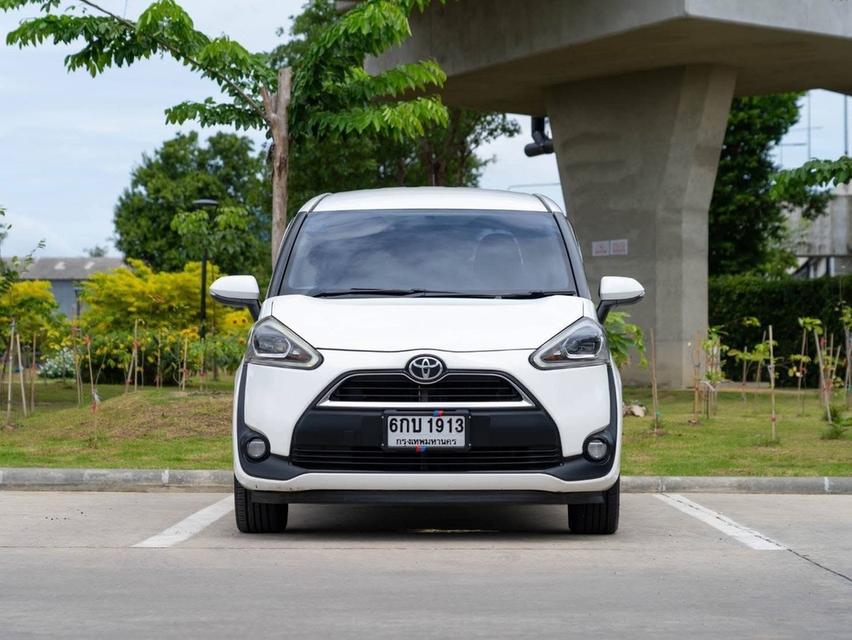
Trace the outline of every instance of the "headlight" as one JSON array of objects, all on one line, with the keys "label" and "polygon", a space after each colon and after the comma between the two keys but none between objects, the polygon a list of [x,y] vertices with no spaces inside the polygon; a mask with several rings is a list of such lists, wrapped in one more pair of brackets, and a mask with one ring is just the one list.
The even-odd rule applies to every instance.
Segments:
[{"label": "headlight", "polygon": [[318,366],[322,361],[321,355],[303,339],[273,317],[267,317],[254,324],[248,343],[246,362],[297,368],[312,369]]},{"label": "headlight", "polygon": [[609,354],[604,331],[599,323],[589,318],[584,317],[574,323],[551,339],[534,352],[530,358],[531,363],[536,367],[542,369],[547,369],[594,365],[608,362]]}]

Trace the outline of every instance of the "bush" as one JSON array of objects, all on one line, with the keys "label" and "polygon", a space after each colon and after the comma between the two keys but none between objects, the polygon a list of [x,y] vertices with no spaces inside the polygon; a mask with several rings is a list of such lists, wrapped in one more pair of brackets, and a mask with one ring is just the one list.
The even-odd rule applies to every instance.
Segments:
[{"label": "bush", "polygon": [[46,358],[39,371],[39,375],[45,378],[52,379],[74,378],[74,359],[72,351],[67,348],[63,348],[55,354]]},{"label": "bush", "polygon": [[[751,350],[762,338],[764,332],[771,323],[776,343],[775,354],[785,359],[801,350],[802,329],[798,322],[799,317],[814,317],[822,320],[826,336],[835,335],[835,348],[843,343],[844,332],[841,317],[841,305],[851,303],[848,292],[852,287],[852,276],[802,280],[790,278],[770,281],[758,276],[717,276],[709,280],[709,325],[720,327],[725,344],[734,349],[741,349],[746,346]],[[730,379],[740,380],[740,367],[732,357],[725,364],[725,375]],[[810,386],[817,386],[818,366],[814,363],[808,367],[806,383]],[[795,378],[779,375],[777,382],[783,385],[795,385]],[[808,351],[815,360],[813,337],[808,335]],[[759,318],[760,326],[742,320],[749,317]]]}]

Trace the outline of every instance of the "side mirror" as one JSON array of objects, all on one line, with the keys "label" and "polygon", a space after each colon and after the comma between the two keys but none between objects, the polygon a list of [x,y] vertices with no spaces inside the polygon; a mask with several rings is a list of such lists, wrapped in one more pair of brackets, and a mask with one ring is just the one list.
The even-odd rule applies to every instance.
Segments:
[{"label": "side mirror", "polygon": [[228,306],[246,308],[250,311],[253,318],[257,320],[260,312],[259,287],[254,276],[245,275],[219,277],[210,287],[210,294],[217,301]]},{"label": "side mirror", "polygon": [[605,276],[601,278],[599,289],[599,297],[600,301],[597,310],[598,319],[602,325],[610,310],[617,306],[631,304],[639,301],[645,294],[643,286],[633,278],[613,276]]}]

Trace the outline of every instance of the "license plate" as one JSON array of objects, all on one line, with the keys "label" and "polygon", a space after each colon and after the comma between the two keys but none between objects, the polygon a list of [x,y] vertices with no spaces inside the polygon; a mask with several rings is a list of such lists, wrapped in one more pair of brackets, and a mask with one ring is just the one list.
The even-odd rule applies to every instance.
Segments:
[{"label": "license plate", "polygon": [[397,414],[387,414],[385,418],[385,447],[390,448],[397,448],[412,449],[424,451],[433,448],[465,448],[467,444],[467,432],[468,420],[466,415],[454,414],[437,416],[428,414],[413,415]]}]

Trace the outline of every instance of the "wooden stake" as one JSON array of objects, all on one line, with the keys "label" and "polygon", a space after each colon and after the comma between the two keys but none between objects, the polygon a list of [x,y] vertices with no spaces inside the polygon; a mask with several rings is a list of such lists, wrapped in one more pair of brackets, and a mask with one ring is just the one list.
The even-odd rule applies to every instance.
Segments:
[{"label": "wooden stake", "polygon": [[134,323],[133,348],[133,361],[134,365],[133,372],[133,381],[134,391],[137,391],[137,383],[139,363],[138,358],[139,351],[138,332],[138,325],[139,321],[137,317]]},{"label": "wooden stake", "polygon": [[161,335],[158,331],[157,338],[156,367],[155,382],[156,388],[161,388]]},{"label": "wooden stake", "polygon": [[75,385],[76,389],[78,406],[82,406],[82,382],[80,370],[80,362],[77,338],[79,328],[75,326],[72,326],[72,344],[75,378]]},{"label": "wooden stake", "polygon": [[24,372],[25,368],[22,359],[22,353],[20,339],[20,334],[16,334],[16,346],[18,362],[21,397],[22,409],[24,418],[28,416],[28,409],[26,395],[26,390],[24,376]]},{"label": "wooden stake", "polygon": [[774,357],[773,334],[773,327],[770,323],[768,330],[769,334],[769,359],[768,370],[770,378],[771,419],[771,442],[777,441],[776,420],[777,420],[776,413],[775,382],[775,364]]},{"label": "wooden stake", "polygon": [[12,355],[13,351],[15,328],[15,323],[13,319],[11,325],[9,343],[9,347],[7,351],[8,359],[7,396],[6,419],[5,425],[9,426],[11,422],[12,390],[12,386],[13,372],[12,374],[13,362]]},{"label": "wooden stake", "polygon": [[187,377],[187,368],[188,364],[187,359],[188,345],[188,341],[187,337],[184,337],[183,351],[182,364],[181,379],[180,386],[181,391],[185,391],[186,387]]},{"label": "wooden stake", "polygon": [[820,396],[823,403],[828,423],[831,425],[832,421],[830,407],[830,402],[825,393],[825,376],[824,363],[820,341],[815,331],[814,333],[814,339],[816,346],[820,376]]},{"label": "wooden stake", "polygon": [[656,346],[655,333],[653,328],[650,329],[651,355],[651,370],[652,392],[653,428],[655,434],[658,434],[659,424],[658,392],[656,370]]},{"label": "wooden stake", "polygon": [[34,332],[32,341],[31,364],[30,389],[30,410],[31,414],[35,412],[35,390],[37,373],[36,360],[37,334]]},{"label": "wooden stake", "polygon": [[700,400],[700,364],[701,355],[700,338],[701,340],[700,332],[696,332],[694,339],[691,357],[693,368],[693,409],[692,424],[698,424],[698,415]]},{"label": "wooden stake", "polygon": [[799,400],[799,416],[804,416],[804,395],[802,389],[805,372],[805,364],[804,360],[807,346],[807,330],[803,328],[802,341],[800,353],[800,360],[798,368],[797,393]]},{"label": "wooden stake", "polygon": [[[762,360],[758,360],[757,365],[756,378],[755,383],[756,381],[758,387],[761,380],[762,368]],[[761,342],[762,344],[766,342],[767,334],[765,330],[762,335],[762,339]]]}]

